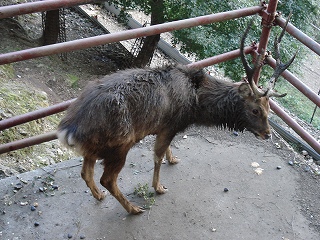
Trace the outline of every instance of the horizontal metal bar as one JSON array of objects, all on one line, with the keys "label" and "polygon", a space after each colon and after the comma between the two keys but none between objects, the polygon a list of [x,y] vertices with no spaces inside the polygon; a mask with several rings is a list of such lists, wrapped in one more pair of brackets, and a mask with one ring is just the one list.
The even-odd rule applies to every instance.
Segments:
[{"label": "horizontal metal bar", "polygon": [[[287,32],[298,40],[305,45],[310,49],[320,56],[320,44],[318,43],[314,40],[301,31],[293,25],[290,23],[288,23],[286,30]],[[286,20],[280,17],[276,17],[276,22],[279,26],[283,28],[285,26]]]},{"label": "horizontal metal bar", "polygon": [[64,8],[77,5],[85,4],[93,2],[97,2],[98,1],[88,0],[48,0],[44,1],[41,1],[22,3],[14,5],[2,6],[0,8],[0,19],[12,17],[20,15],[33,13],[38,12],[42,12],[50,10],[56,10],[54,9]]},{"label": "horizontal metal bar", "polygon": [[35,111],[29,112],[28,113],[6,119],[0,121],[0,131],[14,126],[38,119],[51,115],[61,112],[67,109],[68,107],[75,99],[72,99],[67,101],[57,104],[44,108],[39,109]]},{"label": "horizontal metal bar", "polygon": [[142,28],[128,30],[110,34],[106,34],[98,36],[81,39],[60,43],[33,48],[9,53],[0,54],[0,65],[35,58],[56,54],[64,52],[68,52],[87,48],[105,44],[115,42],[136,38],[158,34],[165,32],[198,26],[231,19],[253,15],[261,11],[264,8],[261,6],[256,6],[220,13],[203,16],[156,25],[149,26]]},{"label": "horizontal metal bar", "polygon": [[[287,70],[285,70],[281,75],[289,82],[295,87],[302,93],[319,107],[320,107],[320,96],[319,96],[312,90],[306,85],[302,82],[289,71]],[[276,65],[276,61],[275,59],[271,57],[264,58],[270,66],[275,69]]]},{"label": "horizontal metal bar", "polygon": [[320,154],[320,143],[316,141],[317,140],[306,131],[293,119],[281,108],[272,100],[270,99],[269,103],[272,110],[286,123],[304,140],[319,154]]},{"label": "horizontal metal bar", "polygon": [[[239,49],[228,52],[205,59],[195,62],[188,64],[188,66],[198,68],[202,68],[206,67],[219,63],[233,59],[234,59],[240,56],[240,51]],[[249,46],[251,47],[246,47],[244,48],[244,52],[245,54],[249,54],[253,52],[256,48],[256,46]]]},{"label": "horizontal metal bar", "polygon": [[56,130],[52,132],[46,133],[41,135],[35,136],[32,137],[19,140],[5,144],[0,145],[0,154],[16,150],[31,146],[36,145],[41,143],[46,142],[53,140],[57,138],[56,134]]}]

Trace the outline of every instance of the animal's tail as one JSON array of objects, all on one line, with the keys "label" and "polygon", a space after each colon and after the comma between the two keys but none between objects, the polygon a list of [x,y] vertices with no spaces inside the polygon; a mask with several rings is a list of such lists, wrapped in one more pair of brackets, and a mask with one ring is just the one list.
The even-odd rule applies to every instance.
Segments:
[{"label": "animal's tail", "polygon": [[68,130],[69,129],[58,129],[57,132],[57,136],[59,141],[64,145],[68,147],[75,147],[76,143],[75,139],[73,137],[73,132]]}]

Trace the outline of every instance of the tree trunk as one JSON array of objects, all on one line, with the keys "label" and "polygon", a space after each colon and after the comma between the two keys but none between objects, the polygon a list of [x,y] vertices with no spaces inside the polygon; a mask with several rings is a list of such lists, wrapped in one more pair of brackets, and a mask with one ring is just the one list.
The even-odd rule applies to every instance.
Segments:
[{"label": "tree trunk", "polygon": [[59,9],[57,10],[47,11],[45,17],[44,29],[43,36],[43,45],[47,45],[57,43],[58,38],[60,30],[59,17]]},{"label": "tree trunk", "polygon": [[[138,67],[144,67],[151,61],[154,52],[160,39],[160,34],[157,35],[149,36],[144,40],[144,43],[138,55],[134,60],[133,62],[133,66]],[[164,22],[164,17],[163,8],[164,10],[163,0],[150,0],[149,2],[151,6],[151,25],[153,25],[160,24]]]}]

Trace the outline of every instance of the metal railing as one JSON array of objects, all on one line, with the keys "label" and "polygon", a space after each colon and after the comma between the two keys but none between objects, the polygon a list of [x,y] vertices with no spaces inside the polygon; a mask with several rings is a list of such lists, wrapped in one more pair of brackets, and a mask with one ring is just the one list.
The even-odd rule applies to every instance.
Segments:
[{"label": "metal railing", "polygon": [[[186,28],[253,15],[258,13],[261,15],[263,28],[258,46],[250,46],[245,48],[245,54],[260,54],[262,49],[266,49],[270,33],[272,23],[276,22],[279,26],[283,27],[285,20],[276,16],[277,0],[270,0],[268,5],[263,3],[259,6],[250,7],[242,9],[176,21],[157,25],[140,28],[109,34],[50,45],[28,49],[20,51],[2,54],[0,56],[0,65],[55,54],[83,49],[104,44],[167,32]],[[64,111],[74,99],[32,112],[0,121],[0,131],[10,127],[60,112]],[[279,116],[295,131],[320,155],[320,144],[273,101],[270,101],[270,105],[273,111]],[[51,132],[45,134],[0,145],[0,154],[10,151],[52,140],[56,138],[55,132]],[[286,79],[320,108],[320,97],[287,70],[281,75]],[[45,7],[45,5],[38,9],[36,6],[39,2],[33,2],[35,3],[21,4],[19,6],[21,10],[28,6],[28,10],[17,12],[12,10],[15,6],[0,7],[0,18],[11,16],[14,14],[22,14],[53,9],[52,5]],[[199,67],[206,67],[214,64],[232,59],[240,56],[240,50],[235,50],[230,52],[189,64],[190,66]],[[288,24],[287,31],[317,54],[320,55],[320,45],[314,41],[292,25]],[[69,1],[58,0],[54,1],[49,0],[41,3],[51,2],[55,2],[54,9],[61,7],[65,7],[67,1],[69,6],[92,1],[81,1],[77,0]],[[271,58],[267,58],[267,62],[271,67],[275,67],[275,60]],[[255,78],[256,82],[259,77],[259,71]],[[2,11],[4,7],[6,11]]]}]

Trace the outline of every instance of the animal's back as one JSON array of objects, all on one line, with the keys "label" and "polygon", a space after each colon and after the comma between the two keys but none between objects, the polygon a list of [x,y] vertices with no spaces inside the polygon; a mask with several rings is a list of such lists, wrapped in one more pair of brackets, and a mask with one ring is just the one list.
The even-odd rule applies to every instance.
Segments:
[{"label": "animal's back", "polygon": [[172,131],[173,134],[186,128],[189,124],[193,123],[194,113],[196,106],[196,89],[195,85],[202,81],[203,75],[202,71],[191,69],[184,67],[167,67],[160,69],[134,69],[121,71],[107,76],[99,80],[89,83],[77,100],[71,104],[65,117],[59,125],[58,132],[58,136],[60,140],[68,145],[74,145],[79,149],[90,142],[90,146],[113,147],[125,143],[138,141],[147,135],[152,134],[156,134],[161,131]]}]

